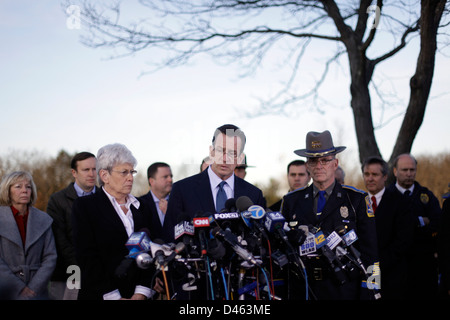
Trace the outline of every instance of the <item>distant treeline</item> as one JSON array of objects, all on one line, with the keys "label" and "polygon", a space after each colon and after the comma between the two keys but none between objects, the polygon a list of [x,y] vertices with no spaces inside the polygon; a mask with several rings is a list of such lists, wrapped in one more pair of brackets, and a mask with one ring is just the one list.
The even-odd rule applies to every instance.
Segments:
[{"label": "distant treeline", "polygon": [[[0,155],[0,178],[6,173],[18,170],[24,170],[29,171],[32,175],[37,188],[37,201],[35,206],[42,210],[46,210],[48,200],[51,194],[64,188],[73,180],[70,167],[70,162],[75,153],[71,154],[61,149],[54,158],[35,151],[11,151],[6,154]],[[441,205],[443,200],[442,196],[449,191],[450,175],[450,152],[431,155],[416,155],[418,163],[417,181],[431,190],[437,197],[440,201]],[[256,183],[263,191],[269,205],[279,200],[280,196],[288,191],[286,189],[286,176],[278,177],[271,177],[268,175],[266,183]],[[345,183],[364,190],[364,186],[360,169],[356,167],[346,171]],[[135,179],[135,185],[132,192],[136,197],[148,192],[148,185],[145,172],[139,172]],[[343,164],[344,169],[347,169],[345,164]],[[176,175],[173,179],[177,180]]]}]

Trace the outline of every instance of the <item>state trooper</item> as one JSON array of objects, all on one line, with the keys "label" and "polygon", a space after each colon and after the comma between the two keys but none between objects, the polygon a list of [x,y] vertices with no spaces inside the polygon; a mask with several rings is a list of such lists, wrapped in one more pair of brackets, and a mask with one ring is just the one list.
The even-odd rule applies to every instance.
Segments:
[{"label": "state trooper", "polygon": [[[282,213],[291,226],[296,224],[308,227],[309,232],[316,235],[315,241],[317,248],[315,253],[302,257],[305,267],[307,281],[300,279],[310,290],[309,299],[326,300],[336,300],[343,299],[348,300],[371,299],[377,297],[375,276],[370,271],[379,272],[375,220],[370,200],[367,193],[350,186],[342,185],[335,180],[335,172],[338,167],[338,160],[335,155],[341,152],[347,147],[341,146],[334,146],[330,131],[320,132],[308,132],[306,136],[306,148],[293,151],[298,155],[307,158],[307,168],[311,175],[313,183],[309,186],[291,192],[284,196],[281,209]],[[344,234],[352,234],[354,243],[345,246],[343,241],[336,244],[336,233],[340,236]],[[294,298],[305,298],[306,291],[299,289],[295,294]],[[339,253],[336,247],[340,247]]]}]

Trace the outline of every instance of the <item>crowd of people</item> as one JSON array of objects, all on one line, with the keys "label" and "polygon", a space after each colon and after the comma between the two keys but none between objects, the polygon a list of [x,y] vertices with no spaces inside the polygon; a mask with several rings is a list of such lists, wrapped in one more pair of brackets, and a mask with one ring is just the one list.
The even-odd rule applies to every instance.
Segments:
[{"label": "crowd of people", "polygon": [[[191,299],[289,299],[327,300],[394,299],[450,299],[450,216],[448,200],[444,201],[442,209],[435,194],[415,180],[418,161],[409,153],[397,157],[393,166],[396,182],[387,186],[389,166],[381,157],[366,158],[360,167],[366,190],[360,190],[344,184],[345,175],[336,156],[345,150],[346,146],[335,146],[330,131],[307,133],[305,147],[293,152],[306,160],[295,159],[287,165],[287,180],[289,187],[282,199],[268,206],[261,190],[245,180],[247,161],[244,151],[246,140],[244,132],[235,125],[227,124],[215,129],[208,155],[202,162],[199,173],[174,183],[170,165],[161,161],[148,166],[147,175],[150,191],[138,198],[131,194],[137,161],[130,150],[123,144],[109,144],[99,149],[96,155],[86,152],[77,153],[70,164],[74,182],[50,196],[46,213],[33,207],[37,194],[32,176],[23,170],[4,175],[0,185],[0,299],[102,300]],[[150,248],[133,255],[127,245],[138,234],[150,240]],[[137,244],[145,247],[146,241]]]}]

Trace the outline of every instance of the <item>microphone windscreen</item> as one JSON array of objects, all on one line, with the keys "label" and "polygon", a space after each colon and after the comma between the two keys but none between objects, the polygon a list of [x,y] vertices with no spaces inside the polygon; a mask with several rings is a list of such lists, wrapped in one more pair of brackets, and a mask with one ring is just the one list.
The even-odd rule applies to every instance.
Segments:
[{"label": "microphone windscreen", "polygon": [[253,203],[251,199],[249,197],[245,196],[240,196],[236,201],[236,206],[237,208],[240,212],[245,211],[251,206],[253,205]]},{"label": "microphone windscreen", "polygon": [[225,207],[228,213],[229,212],[234,212],[236,209],[236,200],[234,198],[231,198],[227,199],[225,203]]},{"label": "microphone windscreen", "polygon": [[223,258],[225,256],[226,252],[225,246],[222,243],[222,242],[215,238],[213,238],[208,240],[207,252],[209,256],[215,260],[219,260]]}]

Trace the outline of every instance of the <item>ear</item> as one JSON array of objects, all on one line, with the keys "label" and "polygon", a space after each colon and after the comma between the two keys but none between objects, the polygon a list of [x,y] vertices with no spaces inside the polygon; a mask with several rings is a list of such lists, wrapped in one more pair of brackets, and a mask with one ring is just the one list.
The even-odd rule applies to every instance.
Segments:
[{"label": "ear", "polygon": [[72,169],[71,170],[72,175],[75,179],[76,178],[76,174],[77,174],[76,170]]},{"label": "ear", "polygon": [[211,145],[209,148],[209,155],[210,159],[213,159],[214,157],[214,147]]},{"label": "ear", "polygon": [[109,178],[110,176],[108,171],[104,169],[101,169],[99,173],[99,176],[100,178],[103,182],[105,184],[109,183]]},{"label": "ear", "polygon": [[397,176],[397,170],[395,166],[393,169],[393,173],[396,178]]}]

